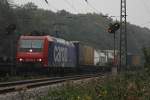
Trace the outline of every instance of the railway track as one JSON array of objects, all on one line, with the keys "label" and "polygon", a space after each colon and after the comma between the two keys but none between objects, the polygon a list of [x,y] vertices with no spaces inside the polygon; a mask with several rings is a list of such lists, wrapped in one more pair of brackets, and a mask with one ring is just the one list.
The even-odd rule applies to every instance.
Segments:
[{"label": "railway track", "polygon": [[103,74],[87,74],[85,75],[76,75],[72,76],[58,77],[48,78],[34,79],[30,80],[26,80],[11,82],[0,83],[0,94],[4,94],[6,93],[20,91],[26,89],[34,88],[42,86],[50,85],[58,83],[60,83],[70,80],[79,80],[89,78],[103,76]]}]

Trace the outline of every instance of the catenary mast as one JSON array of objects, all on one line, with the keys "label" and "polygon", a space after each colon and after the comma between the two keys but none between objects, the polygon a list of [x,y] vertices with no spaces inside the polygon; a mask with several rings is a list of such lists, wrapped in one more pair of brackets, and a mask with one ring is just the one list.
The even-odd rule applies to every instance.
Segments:
[{"label": "catenary mast", "polygon": [[126,12],[126,0],[121,0],[121,4],[120,19],[120,69],[123,70],[121,69],[126,69],[127,63],[127,34],[126,19],[126,15],[127,17]]}]

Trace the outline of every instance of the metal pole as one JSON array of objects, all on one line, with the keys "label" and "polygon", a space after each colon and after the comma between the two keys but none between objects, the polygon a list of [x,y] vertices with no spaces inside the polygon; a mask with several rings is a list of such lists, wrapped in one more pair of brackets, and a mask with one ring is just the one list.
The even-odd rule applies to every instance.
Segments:
[{"label": "metal pole", "polygon": [[116,66],[115,61],[116,63],[116,56],[115,58],[116,52],[115,54],[116,47],[115,43],[116,45],[115,40],[116,40],[115,37],[116,37],[115,34],[116,35],[114,31],[114,66],[115,68]]},{"label": "metal pole", "polygon": [[112,75],[117,75],[117,69],[118,71],[116,64],[116,56],[115,58],[116,54],[115,51],[116,53],[116,45],[115,40],[116,42],[116,35],[114,31],[114,63],[112,69]]},{"label": "metal pole", "polygon": [[121,66],[119,66],[121,70],[126,69],[127,63],[127,38],[126,23],[126,15],[127,17],[126,12],[126,0],[121,0],[120,16],[120,64],[119,65]]}]

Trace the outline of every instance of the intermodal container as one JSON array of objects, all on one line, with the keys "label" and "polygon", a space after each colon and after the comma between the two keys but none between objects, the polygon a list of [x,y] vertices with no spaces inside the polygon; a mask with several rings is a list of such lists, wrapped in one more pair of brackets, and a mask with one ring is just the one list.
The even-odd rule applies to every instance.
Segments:
[{"label": "intermodal container", "polygon": [[94,49],[91,47],[85,45],[79,42],[74,42],[75,46],[76,46],[77,58],[78,65],[94,65]]},{"label": "intermodal container", "polygon": [[95,50],[94,51],[94,65],[99,65],[100,61],[100,59],[99,52]]},{"label": "intermodal container", "polygon": [[127,62],[129,66],[140,66],[142,62],[141,61],[141,56],[139,55],[133,55],[131,54],[127,56],[128,58],[127,57]]},{"label": "intermodal container", "polygon": [[83,63],[86,65],[94,65],[94,49],[93,48],[88,46],[84,46],[83,53],[84,58]]}]

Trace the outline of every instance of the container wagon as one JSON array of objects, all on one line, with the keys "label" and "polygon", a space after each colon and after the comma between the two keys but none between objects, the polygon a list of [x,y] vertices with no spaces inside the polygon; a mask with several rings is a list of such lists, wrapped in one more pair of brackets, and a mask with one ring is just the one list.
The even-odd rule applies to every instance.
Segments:
[{"label": "container wagon", "polygon": [[75,48],[76,46],[77,58],[77,66],[93,66],[94,64],[94,49],[92,47],[85,45],[84,45],[80,42],[76,41],[75,43],[74,41]]},{"label": "container wagon", "polygon": [[142,64],[142,60],[141,55],[129,54],[126,56],[128,57],[128,61],[127,62],[128,66],[141,66]]}]

